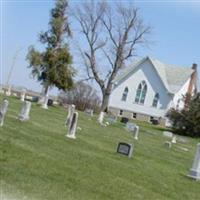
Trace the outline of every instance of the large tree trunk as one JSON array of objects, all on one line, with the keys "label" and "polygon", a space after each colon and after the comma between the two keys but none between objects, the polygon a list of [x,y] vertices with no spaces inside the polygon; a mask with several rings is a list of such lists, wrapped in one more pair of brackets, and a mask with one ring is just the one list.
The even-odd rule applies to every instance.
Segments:
[{"label": "large tree trunk", "polygon": [[101,107],[101,111],[103,112],[107,112],[107,109],[109,101],[110,94],[105,94],[104,93],[102,102]]},{"label": "large tree trunk", "polygon": [[100,113],[98,118],[98,122],[101,124],[103,124],[104,114],[106,111],[107,113],[108,105],[109,101],[110,93],[106,93],[106,91],[103,95],[103,97],[101,107]]}]

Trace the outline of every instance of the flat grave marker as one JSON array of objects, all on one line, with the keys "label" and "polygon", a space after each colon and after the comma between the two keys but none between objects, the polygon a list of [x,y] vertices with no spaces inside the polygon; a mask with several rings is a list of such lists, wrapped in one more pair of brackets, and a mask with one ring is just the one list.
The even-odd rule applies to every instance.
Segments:
[{"label": "flat grave marker", "polygon": [[168,131],[163,131],[163,136],[165,137],[172,138],[173,137],[173,133]]},{"label": "flat grave marker", "polygon": [[132,155],[133,149],[133,145],[131,144],[126,143],[122,142],[120,142],[119,144],[118,142],[117,153],[125,155],[129,157],[129,159]]}]

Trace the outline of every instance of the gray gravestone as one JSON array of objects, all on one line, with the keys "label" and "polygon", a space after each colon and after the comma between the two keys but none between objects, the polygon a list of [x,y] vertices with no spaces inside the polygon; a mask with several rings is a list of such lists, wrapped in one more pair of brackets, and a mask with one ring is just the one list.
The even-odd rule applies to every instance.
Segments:
[{"label": "gray gravestone", "polygon": [[92,117],[93,117],[93,115],[94,111],[91,109],[86,108],[84,112]]},{"label": "gray gravestone", "polygon": [[168,148],[171,149],[172,145],[173,144],[169,141],[167,141],[163,144]]},{"label": "gray gravestone", "polygon": [[5,99],[4,99],[0,107],[0,127],[2,127],[4,123],[4,119],[6,114],[9,103],[9,101]]},{"label": "gray gravestone", "polygon": [[26,91],[24,88],[21,92],[20,96],[20,100],[23,101],[25,101],[25,97]]},{"label": "gray gravestone", "polygon": [[200,143],[198,143],[196,149],[195,157],[193,163],[192,167],[189,172],[188,176],[196,180],[200,180]]},{"label": "gray gravestone", "polygon": [[117,153],[118,153],[128,156],[130,158],[132,155],[133,149],[133,145],[131,144],[120,142],[118,145],[117,149]]},{"label": "gray gravestone", "polygon": [[132,123],[126,123],[125,129],[128,131],[134,132],[135,131],[135,127],[136,125]]},{"label": "gray gravestone", "polygon": [[164,131],[163,134],[164,137],[167,137],[172,138],[173,137],[173,133],[168,131]]},{"label": "gray gravestone", "polygon": [[31,102],[27,101],[24,101],[22,104],[22,105],[19,116],[18,117],[19,120],[21,121],[25,121],[29,120],[30,117],[29,116],[30,111],[31,107]]},{"label": "gray gravestone", "polygon": [[65,126],[69,126],[71,123],[73,116],[73,115],[75,111],[75,105],[71,104],[73,105],[69,105],[68,108],[68,114],[65,122]]},{"label": "gray gravestone", "polygon": [[129,131],[134,134],[134,139],[137,140],[138,140],[139,130],[139,126],[138,126],[135,124],[131,123],[127,123],[125,127],[126,130]]},{"label": "gray gravestone", "polygon": [[68,132],[66,136],[69,138],[76,139],[76,135],[75,137],[76,132],[78,117],[78,112],[74,112],[73,115],[71,123],[68,127]]},{"label": "gray gravestone", "polygon": [[111,124],[118,122],[117,121],[117,116],[111,116],[113,115],[109,116],[108,115],[107,121]]}]

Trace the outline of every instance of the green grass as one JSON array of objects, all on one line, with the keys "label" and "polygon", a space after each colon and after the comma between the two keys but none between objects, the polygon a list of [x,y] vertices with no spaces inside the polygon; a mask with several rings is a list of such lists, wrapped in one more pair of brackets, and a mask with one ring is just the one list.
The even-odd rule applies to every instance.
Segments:
[{"label": "green grass", "polygon": [[[4,199],[35,200],[133,200],[198,200],[200,197],[200,183],[186,177],[187,172],[191,166],[198,139],[188,139],[188,143],[175,145],[172,149],[168,149],[163,145],[166,140],[162,135],[162,129],[158,127],[150,125],[146,123],[138,122],[141,129],[139,136],[139,140],[135,141],[131,135],[123,129],[123,125],[119,122],[113,125],[106,127],[99,126],[96,122],[96,118],[91,119],[83,113],[79,112],[78,126],[82,127],[82,130],[77,131],[77,140],[71,140],[65,137],[66,129],[64,126],[64,122],[67,115],[66,111],[60,107],[52,107],[45,111],[35,104],[32,105],[30,122],[21,122],[16,119],[21,105],[20,101],[11,97],[9,107],[4,126],[0,130],[0,166],[1,194],[7,198]],[[118,142],[126,142],[134,144],[134,150],[133,157],[130,159],[122,155],[116,154],[116,150]],[[180,150],[177,146],[183,146],[189,148],[188,152]],[[145,132],[147,131],[157,134],[156,135]]]}]

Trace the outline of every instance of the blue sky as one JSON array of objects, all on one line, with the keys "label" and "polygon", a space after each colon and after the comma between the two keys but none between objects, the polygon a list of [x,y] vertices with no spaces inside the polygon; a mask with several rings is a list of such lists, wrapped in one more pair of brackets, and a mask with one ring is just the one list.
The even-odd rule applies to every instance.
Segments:
[{"label": "blue sky", "polygon": [[[186,66],[190,67],[192,63],[196,63],[200,66],[200,1],[191,1],[135,1],[135,4],[140,8],[140,12],[145,22],[153,27],[153,31],[150,38],[153,44],[148,48],[139,49],[137,55],[141,57],[149,55],[162,61],[165,63],[181,66]],[[34,45],[40,49],[40,44],[37,37],[39,32],[48,28],[49,12],[54,4],[54,0],[0,0],[1,4],[1,51],[0,49],[1,59],[0,82],[5,83],[14,56],[17,50],[21,49],[17,58],[11,80],[11,84],[19,86],[27,86],[25,87],[38,91],[42,90],[40,84],[34,80],[30,78],[30,69],[27,69],[26,57],[28,46]],[[76,61],[76,65],[80,71],[79,76],[84,68]],[[73,6],[81,2],[71,0],[70,2]],[[74,59],[78,56],[75,51],[72,51]],[[74,23],[73,18],[70,23]],[[73,33],[76,37],[76,32]],[[53,90],[54,94],[57,91]]]}]

